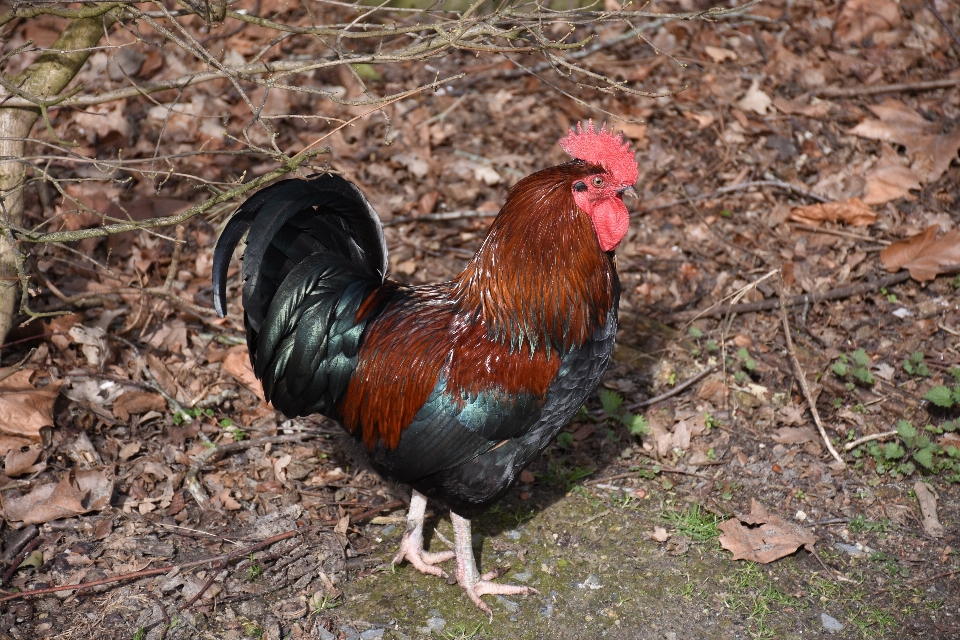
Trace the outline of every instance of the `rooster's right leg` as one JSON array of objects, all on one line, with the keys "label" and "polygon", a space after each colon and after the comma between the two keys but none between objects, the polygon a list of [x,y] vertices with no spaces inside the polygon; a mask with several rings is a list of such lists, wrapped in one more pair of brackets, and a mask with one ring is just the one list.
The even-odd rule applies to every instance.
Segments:
[{"label": "rooster's right leg", "polygon": [[393,560],[393,565],[400,564],[405,558],[416,569],[425,574],[446,578],[447,574],[442,569],[433,565],[452,559],[456,556],[455,551],[447,551],[436,553],[427,552],[423,548],[423,528],[427,499],[424,495],[413,489],[407,520],[406,531],[402,538],[398,552]]}]

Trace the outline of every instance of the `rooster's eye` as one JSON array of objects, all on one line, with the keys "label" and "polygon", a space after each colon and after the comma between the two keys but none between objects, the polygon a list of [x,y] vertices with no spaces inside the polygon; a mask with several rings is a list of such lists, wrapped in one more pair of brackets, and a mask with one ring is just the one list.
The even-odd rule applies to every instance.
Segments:
[{"label": "rooster's eye", "polygon": [[604,182],[602,178],[598,177],[594,177],[592,182],[594,186],[598,188],[602,186]]},{"label": "rooster's eye", "polygon": [[583,192],[587,190],[587,185],[582,181],[578,181],[573,185],[573,189],[578,192]]}]

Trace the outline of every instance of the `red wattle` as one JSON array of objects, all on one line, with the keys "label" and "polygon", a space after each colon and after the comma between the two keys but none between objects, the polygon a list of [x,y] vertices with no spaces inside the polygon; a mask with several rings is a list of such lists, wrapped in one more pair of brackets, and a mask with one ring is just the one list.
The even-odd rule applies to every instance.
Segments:
[{"label": "red wattle", "polygon": [[610,251],[616,248],[625,236],[629,227],[629,213],[623,202],[618,198],[608,198],[594,204],[593,209],[590,213],[600,246],[603,251]]}]

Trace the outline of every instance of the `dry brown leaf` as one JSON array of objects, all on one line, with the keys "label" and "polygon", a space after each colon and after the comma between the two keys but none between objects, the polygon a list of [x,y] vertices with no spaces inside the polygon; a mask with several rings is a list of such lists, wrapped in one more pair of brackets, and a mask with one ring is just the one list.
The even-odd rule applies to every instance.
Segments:
[{"label": "dry brown leaf", "polygon": [[926,246],[918,257],[905,264],[904,268],[909,270],[911,278],[919,282],[929,281],[934,279],[942,273],[955,273],[960,267],[960,229],[953,229],[940,238]]},{"label": "dry brown leaf", "polygon": [[655,527],[653,532],[649,532],[645,533],[646,537],[647,537],[657,542],[663,543],[670,539],[671,534],[667,532],[665,528],[661,527]]},{"label": "dry brown leaf", "polygon": [[4,474],[9,477],[16,477],[22,475],[39,471],[45,467],[45,463],[35,464],[44,449],[41,444],[35,443],[27,446],[11,449],[6,455],[4,462]]},{"label": "dry brown leaf", "polygon": [[827,116],[830,110],[830,103],[825,101],[816,101],[808,105],[804,105],[797,102],[791,101],[781,96],[775,96],[772,103],[775,108],[782,113],[789,114],[800,114],[815,118],[823,118]]},{"label": "dry brown leaf", "polygon": [[35,371],[27,368],[8,377],[0,383],[0,432],[7,435],[28,438],[34,441],[40,441],[40,430],[44,427],[53,426],[53,405],[59,392],[62,381],[54,382],[39,388],[33,386],[30,380]]},{"label": "dry brown leaf", "polygon": [[913,487],[918,501],[922,517],[922,526],[926,534],[934,538],[942,538],[945,534],[945,528],[940,522],[937,515],[937,498],[929,484],[918,480]]},{"label": "dry brown leaf", "polygon": [[31,439],[0,434],[0,456],[4,456],[13,450],[29,446],[34,443]]},{"label": "dry brown leaf", "polygon": [[230,349],[221,366],[223,370],[256,394],[259,399],[264,400],[262,386],[260,382],[256,377],[250,365],[248,349],[243,345],[238,345]]},{"label": "dry brown leaf", "polygon": [[129,144],[133,132],[132,127],[125,113],[126,102],[119,101],[112,105],[97,105],[88,107],[73,114],[74,121],[82,128],[82,132],[89,143],[117,146],[125,146]]},{"label": "dry brown leaf", "polygon": [[137,391],[129,391],[124,393],[113,402],[113,413],[120,420],[125,422],[129,420],[131,414],[141,414],[150,411],[155,411],[162,412],[166,410],[166,402],[163,397],[156,393]]},{"label": "dry brown leaf", "polygon": [[628,139],[638,142],[646,140],[647,136],[648,124],[640,123],[622,122],[617,126],[617,130],[622,132]]},{"label": "dry brown leaf", "polygon": [[895,199],[909,196],[910,190],[918,190],[922,187],[920,177],[910,168],[903,165],[895,152],[887,145],[883,145],[883,154],[880,160],[872,170],[864,176],[866,181],[864,200],[865,204],[874,205],[883,204]]},{"label": "dry brown leaf", "polygon": [[868,226],[874,224],[877,219],[877,214],[859,198],[851,198],[841,202],[820,203],[793,208],[789,217],[792,220],[816,226],[823,222],[841,222],[853,226]]},{"label": "dry brown leaf", "polygon": [[960,230],[954,229],[936,240],[937,225],[933,225],[920,233],[892,244],[883,250],[880,255],[881,264],[887,271],[894,272],[904,268],[908,269],[912,278],[917,281],[928,281],[943,273],[953,273],[960,265]]},{"label": "dry brown leaf", "polygon": [[838,39],[846,45],[859,43],[869,36],[877,32],[888,31],[900,26],[901,18],[899,6],[894,0],[850,0],[843,5],[843,9],[837,19],[835,32]]},{"label": "dry brown leaf", "polygon": [[112,475],[102,470],[71,470],[57,483],[51,483],[39,486],[26,495],[16,497],[9,493],[2,494],[2,505],[8,520],[28,524],[38,524],[58,519],[71,517],[92,511],[101,510],[108,507],[113,490],[114,482]]},{"label": "dry brown leaf", "polygon": [[738,57],[737,53],[732,50],[708,45],[704,47],[705,53],[716,63],[721,63],[726,60],[731,60],[736,61]]},{"label": "dry brown leaf", "polygon": [[[752,498],[751,503],[751,514],[747,516],[741,515],[721,523],[717,526],[723,533],[719,539],[721,546],[733,553],[732,560],[745,559],[764,564],[794,553],[801,545],[811,551],[817,540],[816,536],[802,527],[787,521],[778,515],[769,513],[759,502]],[[760,526],[748,527],[741,523]]]},{"label": "dry brown leaf", "polygon": [[766,115],[768,111],[772,108],[772,100],[764,91],[759,88],[759,81],[755,79],[746,93],[738,102],[738,106],[742,109],[752,111],[761,115]]},{"label": "dry brown leaf", "polygon": [[937,224],[929,227],[920,233],[903,240],[892,243],[880,252],[880,263],[888,272],[895,272],[899,270],[905,265],[919,256],[926,247],[934,242],[938,228]]},{"label": "dry brown leaf", "polygon": [[93,367],[99,367],[104,360],[107,353],[107,348],[105,340],[105,333],[104,329],[96,327],[85,327],[79,324],[70,328],[68,334],[74,343],[79,344],[82,352],[89,363]]},{"label": "dry brown leaf", "polygon": [[716,121],[716,117],[714,114],[707,112],[684,111],[682,116],[697,123],[698,129],[702,130],[713,125]]},{"label": "dry brown leaf", "polygon": [[944,134],[937,133],[940,128],[900,101],[890,97],[882,104],[869,107],[880,119],[866,119],[849,131],[859,136],[903,145],[913,164],[913,168],[919,179],[924,182],[934,182],[940,178],[960,152],[960,131]]},{"label": "dry brown leaf", "polygon": [[956,160],[960,151],[960,129],[949,134],[935,135],[925,137],[920,144],[912,149],[911,154],[914,164],[913,168],[920,173],[926,182],[936,182],[946,171],[952,162]]},{"label": "dry brown leaf", "polygon": [[238,501],[231,496],[230,488],[225,488],[212,498],[213,502],[218,503],[225,509],[229,511],[238,510],[243,506]]}]

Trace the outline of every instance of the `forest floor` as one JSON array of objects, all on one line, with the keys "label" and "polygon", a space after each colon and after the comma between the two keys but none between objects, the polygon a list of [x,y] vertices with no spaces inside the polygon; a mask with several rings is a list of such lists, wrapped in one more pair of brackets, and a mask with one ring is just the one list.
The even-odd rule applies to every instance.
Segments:
[{"label": "forest floor", "polygon": [[[690,87],[672,97],[642,98],[583,90],[581,104],[558,92],[577,90],[549,68],[533,76],[497,55],[449,56],[421,68],[363,69],[369,87],[384,96],[448,70],[468,69],[465,78],[388,106],[392,130],[379,114],[327,139],[329,165],[360,185],[384,219],[392,277],[414,283],[444,281],[459,272],[477,249],[508,188],[526,174],[565,160],[555,143],[569,125],[587,117],[617,122],[638,153],[641,201],[630,203],[633,224],[617,255],[623,290],[616,360],[600,390],[499,505],[474,521],[480,566],[509,568],[501,580],[536,587],[539,596],[487,598],[495,614],[491,624],[454,585],[390,563],[404,526],[405,495],[358,465],[339,444],[340,429],[322,418],[289,421],[262,402],[247,361],[235,257],[226,320],[212,314],[211,263],[219,220],[193,219],[180,230],[181,245],[147,232],[40,248],[28,267],[38,283],[31,305],[71,313],[27,324],[8,337],[0,372],[0,441],[3,445],[0,639],[357,638],[960,638],[960,240],[960,13],[954,0],[767,1],[716,23],[670,22],[645,33],[654,46],[607,30],[582,65],[653,91]],[[209,131],[181,113],[159,118],[145,99],[126,103],[127,128],[64,113],[53,120],[58,136],[152,153],[161,140],[198,146]],[[198,196],[186,180],[121,182],[62,169],[72,197],[146,217],[180,211]],[[74,229],[98,224],[42,181],[27,190],[28,210]],[[249,155],[193,156],[194,173],[215,180],[266,171]],[[303,147],[325,130],[322,120],[274,119],[281,148]],[[273,93],[263,114],[313,114],[302,94]],[[189,89],[183,103],[232,106],[213,83]],[[428,517],[428,542],[435,550],[452,530],[446,511]],[[92,57],[82,81],[109,82],[108,59]],[[354,75],[327,73],[312,80],[353,94]],[[936,225],[945,241],[918,248],[919,234]],[[810,400],[843,464],[832,457],[817,427]],[[87,589],[51,592],[53,586],[100,581]],[[161,76],[176,61],[145,58]],[[657,3],[654,10],[689,9],[695,2]],[[240,127],[237,109],[218,122]],[[331,116],[356,114],[350,107],[332,107]],[[30,36],[14,33],[4,51]],[[247,47],[241,33],[224,46]],[[781,294],[792,341],[786,342]]]}]

